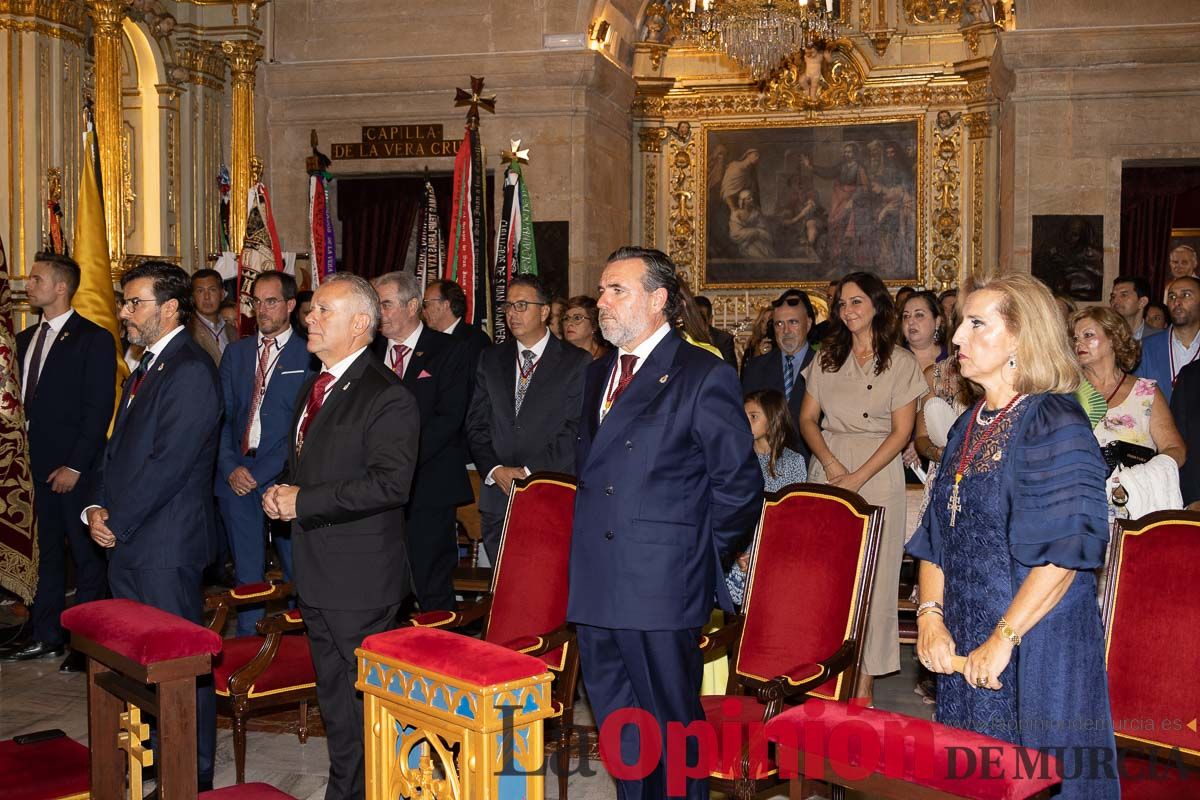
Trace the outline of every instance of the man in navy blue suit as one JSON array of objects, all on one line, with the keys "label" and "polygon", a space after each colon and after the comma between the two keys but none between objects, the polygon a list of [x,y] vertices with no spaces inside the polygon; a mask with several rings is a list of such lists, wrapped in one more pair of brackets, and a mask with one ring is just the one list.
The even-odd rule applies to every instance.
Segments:
[{"label": "man in navy blue suit", "polygon": [[1134,373],[1139,377],[1154,379],[1166,399],[1170,402],[1175,382],[1180,372],[1184,367],[1200,358],[1200,278],[1185,275],[1174,279],[1168,286],[1167,302],[1171,323],[1166,330],[1144,337],[1142,341],[1142,356]]},{"label": "man in navy blue suit", "polygon": [[[784,394],[794,422],[798,426],[798,417],[807,384],[802,372],[813,359],[813,350],[808,344],[807,337],[815,316],[811,301],[806,293],[798,289],[788,289],[773,302],[772,325],[778,349],[751,358],[745,365],[742,376],[743,391],[747,393],[771,388]],[[800,454],[806,458],[810,455],[808,448],[800,441]]]},{"label": "man in navy blue suit", "polygon": [[[219,366],[225,416],[222,423],[215,486],[216,500],[230,539],[238,585],[263,581],[265,566],[265,517],[262,507],[262,496],[285,467],[290,443],[290,428],[302,387],[308,375],[309,356],[305,341],[294,333],[289,320],[295,306],[297,286],[293,277],[283,272],[265,271],[253,283],[252,293],[258,333],[228,345]],[[292,547],[290,533],[275,537],[275,544],[286,578],[292,579]],[[263,608],[245,610],[238,614],[237,635],[252,635]]]},{"label": "man in navy blue suit", "polygon": [[[93,541],[109,550],[108,578],[113,597],[138,601],[202,625],[201,573],[215,555],[216,533],[212,487],[222,406],[217,370],[212,360],[183,328],[193,308],[189,275],[177,266],[150,260],[126,272],[122,279],[124,298],[120,312],[130,343],[146,347],[139,366],[125,383],[112,434],[101,462],[91,505],[84,512]],[[198,778],[201,789],[211,788],[215,742],[215,704],[211,683],[197,688]]]},{"label": "man in navy blue suit", "polygon": [[[718,598],[723,608],[733,610],[722,577],[722,559],[747,543],[761,507],[763,486],[735,370],[710,353],[686,343],[671,327],[679,311],[679,286],[674,264],[658,250],[624,247],[611,254],[602,275],[598,305],[601,332],[618,350],[588,366],[576,456],[578,480],[570,566],[568,619],[576,623],[586,688],[599,727],[618,709],[640,709],[654,716],[665,743],[667,723],[687,724],[704,718],[699,699],[702,671],[698,637]],[[667,796],[665,754],[657,754],[657,768],[644,779],[618,781],[621,800]],[[626,765],[638,763],[639,739],[636,728],[626,725],[621,732],[621,758]],[[687,797],[707,798],[707,780],[688,780]]]},{"label": "man in navy blue suit", "polygon": [[[77,604],[99,599],[105,594],[105,561],[101,550],[92,542],[79,518],[86,501],[86,492],[103,448],[115,400],[115,342],[112,334],[74,311],[70,304],[80,282],[80,268],[71,258],[53,253],[38,253],[26,286],[31,306],[41,309],[42,321],[17,335],[18,356],[29,440],[39,545],[38,586],[31,612],[31,641],[4,654],[0,660],[25,660],[62,654],[65,638],[59,619],[65,605],[66,543],[75,564]],[[79,671],[85,661],[75,652],[63,662],[62,671]]]}]

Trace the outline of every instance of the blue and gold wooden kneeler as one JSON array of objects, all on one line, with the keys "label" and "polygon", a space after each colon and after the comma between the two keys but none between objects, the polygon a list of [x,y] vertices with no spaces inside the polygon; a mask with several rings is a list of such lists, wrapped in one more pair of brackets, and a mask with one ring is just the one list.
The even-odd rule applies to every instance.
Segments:
[{"label": "blue and gold wooden kneeler", "polygon": [[550,689],[552,677],[543,661],[499,646],[443,630],[419,628],[404,628],[368,637],[356,652],[359,664],[357,688],[364,693],[366,800],[417,798],[424,800],[539,800],[544,796],[544,719],[554,713]]}]

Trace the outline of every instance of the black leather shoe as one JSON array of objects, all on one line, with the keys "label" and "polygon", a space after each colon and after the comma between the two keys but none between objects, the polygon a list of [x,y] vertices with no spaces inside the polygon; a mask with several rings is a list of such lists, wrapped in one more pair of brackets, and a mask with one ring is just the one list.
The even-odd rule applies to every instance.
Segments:
[{"label": "black leather shoe", "polygon": [[50,644],[45,642],[33,641],[23,648],[7,652],[0,656],[0,661],[23,661],[62,656],[65,649],[63,644]]},{"label": "black leather shoe", "polygon": [[67,656],[59,667],[59,671],[65,673],[85,673],[87,670],[87,657],[81,652],[72,650]]}]

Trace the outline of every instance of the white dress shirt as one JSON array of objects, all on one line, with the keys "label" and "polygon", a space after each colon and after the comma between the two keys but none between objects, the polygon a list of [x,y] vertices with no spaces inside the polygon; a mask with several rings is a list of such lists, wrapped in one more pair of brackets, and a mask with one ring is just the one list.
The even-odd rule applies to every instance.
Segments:
[{"label": "white dress shirt", "polygon": [[[290,325],[273,337],[274,342],[268,361],[263,383],[261,389],[261,393],[264,398],[282,350],[289,340],[292,333]],[[261,400],[256,405],[252,397],[252,405],[254,412],[248,437],[248,446],[252,449],[257,449],[261,441]],[[262,354],[264,335],[260,332],[256,335],[258,339],[254,364],[256,381],[259,360]]]},{"label": "white dress shirt", "polygon": [[462,321],[462,317],[456,317],[453,323],[449,326],[442,332],[448,334],[452,334],[458,326]]},{"label": "white dress shirt", "polygon": [[671,330],[670,323],[664,322],[655,332],[632,351],[628,351],[623,348],[618,349],[618,357],[615,362],[605,391],[601,397],[600,418],[602,422],[607,412],[605,405],[607,404],[609,395],[614,391],[620,372],[621,356],[632,355],[636,357],[632,372],[635,376],[641,368],[650,354],[667,335]]},{"label": "white dress shirt", "polygon": [[38,367],[39,381],[50,350],[61,333],[66,322],[74,312],[70,307],[67,311],[51,319],[44,319],[42,323],[38,324],[22,365],[21,380],[21,393],[24,398],[27,378],[31,371],[33,352],[36,346],[42,324],[47,324],[51,327],[47,333],[40,357]]},{"label": "white dress shirt", "polygon": [[[423,328],[423,323],[418,322],[417,328],[403,341],[388,339],[386,363],[396,373],[403,378],[414,353]],[[409,348],[399,369],[396,371],[393,361],[396,345],[402,345]]]}]

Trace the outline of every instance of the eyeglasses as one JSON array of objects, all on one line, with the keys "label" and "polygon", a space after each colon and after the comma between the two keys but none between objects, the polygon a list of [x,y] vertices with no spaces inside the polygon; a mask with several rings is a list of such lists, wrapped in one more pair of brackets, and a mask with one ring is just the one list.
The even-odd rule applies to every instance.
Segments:
[{"label": "eyeglasses", "polygon": [[563,317],[563,322],[579,323],[588,319],[588,315],[584,314],[570,314]]},{"label": "eyeglasses", "polygon": [[521,300],[522,301],[508,302],[502,303],[500,307],[503,312],[515,311],[519,313],[523,313],[528,310],[528,306],[544,306],[548,305],[547,303]]},{"label": "eyeglasses", "polygon": [[154,303],[158,302],[156,298],[145,298],[133,297],[131,298],[123,299],[120,303],[122,309],[130,311],[131,313],[136,311],[140,303]]},{"label": "eyeglasses", "polygon": [[286,301],[284,299],[276,297],[271,297],[267,298],[251,298],[251,304],[255,309],[263,307],[269,310],[272,310]]},{"label": "eyeglasses", "polygon": [[428,308],[430,304],[436,303],[440,303],[449,302],[446,298],[430,298],[422,301],[422,308]]}]

